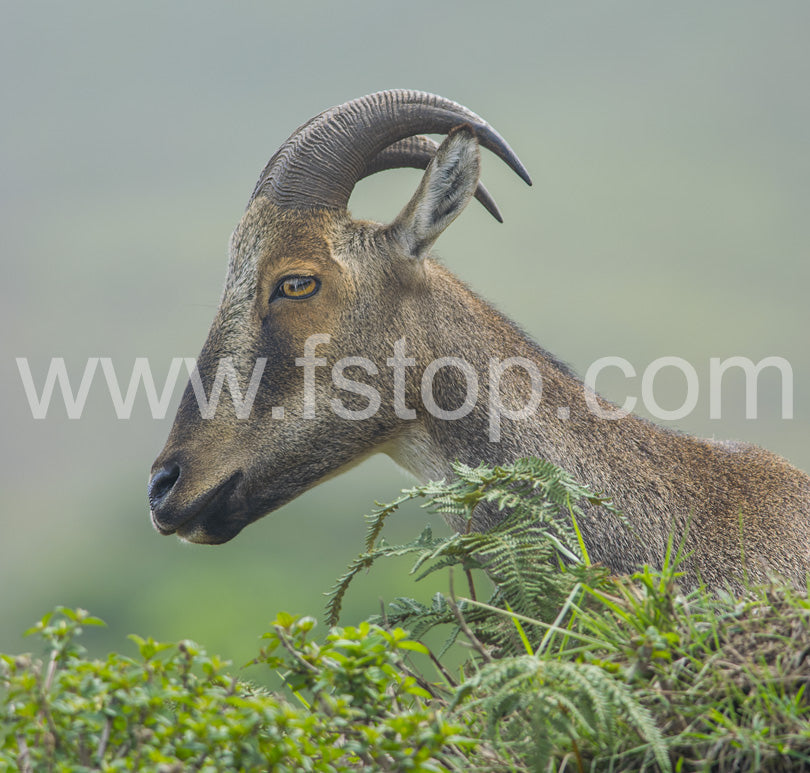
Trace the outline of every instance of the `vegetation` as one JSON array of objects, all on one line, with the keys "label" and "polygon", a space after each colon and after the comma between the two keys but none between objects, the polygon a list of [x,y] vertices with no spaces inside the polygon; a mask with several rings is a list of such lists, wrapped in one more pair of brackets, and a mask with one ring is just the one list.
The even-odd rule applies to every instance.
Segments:
[{"label": "vegetation", "polygon": [[[133,636],[134,656],[112,654],[105,660],[88,659],[78,642],[82,627],[101,623],[84,611],[59,608],[31,629],[46,644],[44,657],[0,655],[0,770],[291,771],[393,770],[570,771],[810,771],[810,706],[805,694],[810,671],[810,604],[806,595],[778,585],[750,589],[744,600],[700,589],[685,595],[678,589],[678,549],[672,545],[664,568],[618,579],[590,563],[577,527],[582,501],[611,506],[549,463],[531,458],[503,468],[457,468],[455,482],[417,487],[370,515],[367,545],[331,593],[326,616],[334,623],[352,579],[382,559],[413,555],[413,575],[448,572],[448,594],[438,594],[428,603],[399,597],[377,619],[317,635],[313,618],[279,614],[254,662],[284,674],[285,694],[272,694],[237,678],[231,666],[189,641],[165,644]],[[390,546],[380,539],[387,518],[407,499],[421,499],[434,511],[470,515],[480,501],[495,502],[509,514],[493,532],[435,538],[428,529],[408,545]],[[482,587],[491,588],[486,602],[477,598]],[[444,645],[427,647],[440,631]]]}]

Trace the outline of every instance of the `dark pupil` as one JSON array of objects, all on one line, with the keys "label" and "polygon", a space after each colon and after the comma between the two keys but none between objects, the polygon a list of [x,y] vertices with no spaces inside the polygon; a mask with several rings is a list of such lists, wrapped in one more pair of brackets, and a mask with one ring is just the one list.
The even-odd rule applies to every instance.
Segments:
[{"label": "dark pupil", "polygon": [[294,295],[298,295],[306,293],[307,291],[311,289],[312,279],[305,277],[297,277],[286,280],[285,284],[287,293]]}]

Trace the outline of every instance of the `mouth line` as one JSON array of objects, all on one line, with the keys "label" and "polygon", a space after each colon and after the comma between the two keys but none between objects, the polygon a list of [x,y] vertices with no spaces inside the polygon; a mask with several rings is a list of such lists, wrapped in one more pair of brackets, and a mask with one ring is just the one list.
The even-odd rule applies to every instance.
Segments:
[{"label": "mouth line", "polygon": [[158,523],[152,511],[151,515],[152,523],[158,532],[165,537],[178,533],[196,519],[218,499],[227,499],[232,493],[242,475],[242,471],[236,471],[227,479],[210,490],[194,503],[193,508],[182,522],[173,527],[167,528]]}]

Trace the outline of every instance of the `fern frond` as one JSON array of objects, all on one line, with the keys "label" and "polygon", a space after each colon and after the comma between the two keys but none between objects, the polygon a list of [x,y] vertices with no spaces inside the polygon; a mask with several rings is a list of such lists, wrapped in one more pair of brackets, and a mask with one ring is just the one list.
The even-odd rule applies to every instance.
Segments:
[{"label": "fern frond", "polygon": [[[511,750],[534,756],[537,769],[546,769],[555,757],[559,759],[575,743],[588,745],[593,749],[612,750],[621,726],[629,726],[650,747],[661,770],[669,771],[671,767],[662,735],[649,713],[627,685],[614,679],[603,669],[594,665],[573,661],[545,660],[529,655],[496,660],[484,666],[459,689],[455,705],[470,695],[483,695],[467,701],[467,708],[479,708],[486,714],[490,736],[496,738],[495,727],[507,723],[513,725],[506,736],[501,732],[501,743],[522,748]],[[544,737],[545,743],[537,744],[536,739]]]},{"label": "fern frond", "polygon": [[[370,516],[364,551],[330,590],[327,613],[330,624],[336,624],[344,595],[354,578],[381,558],[411,554],[416,556],[411,571],[418,581],[438,571],[458,566],[467,571],[482,569],[498,588],[490,602],[501,607],[506,603],[517,614],[543,620],[556,616],[560,604],[579,580],[578,568],[587,565],[587,554],[575,519],[583,516],[582,503],[598,504],[615,513],[609,501],[574,480],[569,474],[543,459],[525,458],[507,466],[469,466],[462,463],[453,464],[453,480],[432,482],[406,490],[390,504],[378,504]],[[393,547],[379,542],[386,519],[408,501],[424,500],[422,506],[432,512],[470,519],[481,504],[495,505],[504,515],[489,531],[460,533],[437,539],[426,529],[415,542]],[[480,610],[471,610],[469,621],[477,637],[503,654],[516,654],[526,650],[514,628]],[[398,606],[387,615],[392,622],[421,635],[437,625],[456,624],[449,608],[427,609]],[[531,645],[538,648],[541,635],[533,629]],[[458,632],[454,630],[449,639],[454,640]]]},{"label": "fern frond", "polygon": [[398,557],[414,553],[422,553],[433,548],[440,540],[433,539],[432,530],[428,525],[415,541],[402,545],[392,545],[382,544],[376,549],[359,555],[349,566],[347,570],[335,583],[327,594],[326,612],[328,625],[336,625],[339,617],[343,599],[353,579],[361,572],[369,569],[378,559],[386,557]]},{"label": "fern frond", "polygon": [[401,496],[392,502],[387,504],[382,504],[375,501],[376,509],[366,516],[368,527],[365,542],[365,550],[367,553],[372,551],[387,518],[397,510],[403,504],[415,498],[421,496],[417,489],[410,489],[402,492]]}]

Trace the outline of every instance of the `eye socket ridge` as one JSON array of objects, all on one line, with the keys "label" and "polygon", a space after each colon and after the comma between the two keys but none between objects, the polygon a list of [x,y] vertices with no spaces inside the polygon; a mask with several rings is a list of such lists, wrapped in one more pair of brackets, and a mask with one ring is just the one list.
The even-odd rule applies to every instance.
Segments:
[{"label": "eye socket ridge", "polygon": [[297,300],[308,298],[317,293],[320,288],[320,280],[313,276],[297,275],[291,275],[281,279],[270,298],[271,302],[279,298],[287,298]]}]

